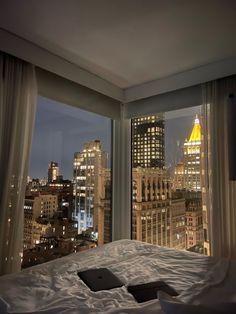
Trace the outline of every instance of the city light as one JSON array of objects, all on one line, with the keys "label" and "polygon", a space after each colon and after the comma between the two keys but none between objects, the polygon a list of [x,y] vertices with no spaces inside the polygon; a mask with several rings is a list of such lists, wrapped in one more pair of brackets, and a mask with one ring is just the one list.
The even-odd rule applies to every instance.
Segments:
[{"label": "city light", "polygon": [[[34,262],[45,261],[68,254],[92,248],[111,241],[112,216],[111,199],[111,169],[109,165],[110,156],[104,149],[102,139],[91,139],[82,143],[78,148],[75,143],[74,152],[69,156],[70,164],[70,179],[64,179],[62,175],[65,165],[60,156],[55,154],[52,160],[48,160],[42,178],[32,178],[28,177],[24,209],[24,252],[22,267],[32,266]],[[132,199],[132,238],[138,240],[154,244],[181,249],[191,249],[197,244],[204,245],[202,209],[207,207],[202,201],[202,192],[204,188],[201,177],[204,172],[202,165],[203,153],[201,135],[201,116],[191,117],[193,123],[192,128],[186,128],[184,138],[188,138],[185,142],[178,135],[177,147],[181,153],[181,157],[169,167],[166,161],[166,135],[167,125],[164,113],[136,118],[132,119],[132,145],[131,149],[133,190]]]}]

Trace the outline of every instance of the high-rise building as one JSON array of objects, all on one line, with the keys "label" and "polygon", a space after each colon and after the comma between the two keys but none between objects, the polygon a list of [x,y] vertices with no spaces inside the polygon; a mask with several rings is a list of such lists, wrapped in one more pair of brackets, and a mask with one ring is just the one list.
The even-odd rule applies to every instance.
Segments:
[{"label": "high-rise building", "polygon": [[185,248],[185,201],[181,199],[172,200],[171,195],[171,186],[170,179],[164,167],[165,163],[164,126],[164,114],[158,114],[150,116],[132,119],[132,163],[133,169],[132,173],[133,179],[133,198],[132,221],[132,231],[133,239],[170,247]]},{"label": "high-rise building", "polygon": [[184,164],[183,162],[179,162],[175,167],[174,172],[173,189],[174,190],[183,190],[185,187],[185,179]]},{"label": "high-rise building", "polygon": [[186,247],[187,249],[199,244],[202,245],[203,243],[204,238],[203,231],[203,220],[202,201],[202,197],[201,192],[195,193],[197,192],[188,192],[185,194],[186,202]]},{"label": "high-rise building", "polygon": [[133,170],[133,198],[132,221],[132,238],[138,240],[146,242],[170,247],[185,248],[185,201],[181,198],[176,198],[172,201],[171,192],[171,188],[170,181],[163,170],[137,168]]},{"label": "high-rise building", "polygon": [[184,146],[184,161],[183,159],[184,165],[184,187],[186,190],[193,191],[201,191],[201,128],[199,119],[197,115],[196,116],[191,134],[188,140],[185,141]]},{"label": "high-rise building", "polygon": [[[205,151],[207,151],[208,144],[206,128],[208,126],[204,123],[204,119],[202,125],[203,130],[202,134],[201,153],[201,176],[202,196],[203,226],[204,240],[204,244],[203,242],[204,250],[204,254],[206,255],[210,255],[210,251],[209,230],[208,217],[210,206],[210,199],[208,183],[208,172],[207,170],[209,166],[208,163],[208,159],[205,155]],[[206,114],[206,112],[204,116],[208,115]],[[203,109],[206,110],[206,108]]]},{"label": "high-rise building", "polygon": [[202,138],[200,121],[197,115],[196,115],[191,133],[189,139],[185,141],[183,149],[184,151],[183,163],[178,163],[175,168],[174,180],[173,184],[174,190],[179,190],[186,202],[186,248],[189,249],[195,246],[203,246],[203,215],[204,201],[202,197],[203,186],[202,175],[204,167],[203,160],[203,155]]},{"label": "high-rise building", "polygon": [[185,234],[186,233],[185,220],[186,207],[185,200],[184,198],[179,196],[174,194],[176,193],[172,193],[172,195],[170,203],[170,230],[171,230],[170,234],[171,238],[170,241],[170,246],[177,249],[185,249],[186,247]]},{"label": "high-rise building", "polygon": [[65,218],[72,219],[73,203],[73,185],[71,180],[64,180],[62,175],[56,177],[58,178],[52,182],[48,182],[47,186],[43,186],[43,191],[45,191],[52,194],[57,195],[58,199],[58,214],[63,217]]},{"label": "high-rise building", "polygon": [[38,238],[43,235],[46,229],[44,228],[43,224],[39,224],[35,221],[41,218],[49,219],[54,216],[57,211],[58,207],[58,201],[56,195],[48,194],[40,194],[40,193],[36,196],[30,196],[25,199],[24,210],[24,248],[28,248],[33,246],[37,243],[35,239],[39,240]]},{"label": "high-rise building", "polygon": [[168,180],[161,170],[136,168],[137,169],[133,169],[133,199],[132,222],[132,229],[133,239],[155,244],[170,246],[170,194],[171,192],[170,185]]},{"label": "high-rise building", "polygon": [[163,169],[165,161],[164,158],[164,118],[163,114],[149,116],[136,118],[132,119],[132,160],[133,168],[141,167],[144,168],[154,168]]},{"label": "high-rise building", "polygon": [[101,245],[112,241],[111,237],[112,235],[112,210],[111,201],[112,193],[111,188],[112,190],[111,179],[111,173],[110,169],[104,169],[102,175],[102,192],[100,205],[98,209],[98,245]]},{"label": "high-rise building", "polygon": [[48,182],[52,182],[56,180],[57,178],[58,175],[59,177],[59,167],[57,162],[51,161],[49,165],[48,172]]},{"label": "high-rise building", "polygon": [[84,144],[83,150],[74,154],[73,192],[75,203],[73,217],[78,223],[78,233],[81,233],[89,228],[93,228],[94,232],[98,232],[98,226],[99,216],[98,218],[100,204],[102,196],[102,176],[105,171],[103,170],[107,168],[108,154],[102,150],[101,142],[99,140],[95,140]]},{"label": "high-rise building", "polygon": [[24,202],[24,228],[23,245],[24,249],[29,248],[31,248],[33,245],[32,235],[33,227],[33,212],[34,198],[32,197],[28,197]]},{"label": "high-rise building", "polygon": [[54,216],[58,209],[58,200],[57,195],[47,194],[43,194],[39,193],[38,196],[35,196],[34,199],[32,211],[33,211],[32,217],[34,221],[35,220],[40,217],[42,217],[49,218]]}]

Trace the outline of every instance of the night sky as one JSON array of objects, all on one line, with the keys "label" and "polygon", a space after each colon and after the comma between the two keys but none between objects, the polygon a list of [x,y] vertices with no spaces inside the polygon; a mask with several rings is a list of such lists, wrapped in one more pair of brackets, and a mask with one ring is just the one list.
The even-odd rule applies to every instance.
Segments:
[{"label": "night sky", "polygon": [[[47,172],[49,161],[55,161],[59,163],[60,173],[66,179],[72,179],[73,171],[73,156],[76,151],[81,151],[85,142],[97,139],[101,141],[103,149],[110,155],[111,149],[111,119],[92,113],[39,96],[38,101],[31,155],[29,174],[31,178],[40,178],[47,177]],[[175,111],[166,114],[165,129],[165,133],[166,167],[172,166],[181,160],[182,154],[182,149],[185,138],[189,137],[193,124],[195,114],[200,112],[200,107],[196,107],[187,109]]]},{"label": "night sky", "polygon": [[47,177],[48,165],[50,161],[55,161],[59,163],[60,173],[66,179],[72,179],[73,173],[73,157],[75,152],[81,151],[85,142],[97,139],[102,141],[103,150],[107,151],[110,157],[111,143],[111,119],[70,106],[39,96],[38,97],[37,109],[31,154],[29,174],[31,178],[38,178]]},{"label": "night sky", "polygon": [[193,107],[174,111],[169,112],[165,114],[165,154],[166,166],[167,168],[171,167],[173,168],[178,162],[182,161],[183,153],[183,147],[185,139],[189,139],[193,126],[196,114],[200,115],[200,106]]}]

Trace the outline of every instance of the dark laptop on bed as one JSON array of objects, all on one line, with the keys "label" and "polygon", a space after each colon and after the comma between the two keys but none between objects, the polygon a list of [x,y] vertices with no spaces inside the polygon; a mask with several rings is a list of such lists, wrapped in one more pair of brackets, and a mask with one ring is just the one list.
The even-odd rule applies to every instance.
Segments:
[{"label": "dark laptop on bed", "polygon": [[91,269],[83,271],[78,271],[78,275],[91,290],[94,291],[107,290],[123,286],[124,285],[119,278],[114,275],[109,269],[105,268],[100,268],[96,269]]},{"label": "dark laptop on bed", "polygon": [[155,282],[144,283],[146,284],[131,285],[127,287],[128,292],[132,294],[136,300],[136,301],[140,303],[148,301],[157,298],[157,295],[158,291],[163,291],[172,296],[177,296],[178,294],[173,288],[163,281],[153,281]]},{"label": "dark laptop on bed", "polygon": [[[97,292],[95,291],[107,290],[123,286],[124,285],[119,278],[114,275],[109,269],[105,268],[99,268],[97,269],[90,269],[83,271],[78,271],[78,275],[91,290]],[[179,294],[170,286],[162,281],[156,281],[152,282],[130,286],[127,287],[128,292],[133,295],[137,302],[141,303],[149,300],[157,298],[157,292],[160,290],[165,292],[172,296],[176,296]]]}]

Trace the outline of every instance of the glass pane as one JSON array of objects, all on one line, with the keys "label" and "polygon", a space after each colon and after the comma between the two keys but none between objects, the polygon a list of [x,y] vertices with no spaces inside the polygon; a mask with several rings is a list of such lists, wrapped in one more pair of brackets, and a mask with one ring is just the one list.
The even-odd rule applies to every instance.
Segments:
[{"label": "glass pane", "polygon": [[186,109],[140,117],[132,119],[132,173],[133,191],[132,214],[132,238],[138,240],[154,244],[181,249],[186,249],[200,253],[204,253],[203,211],[206,207],[206,203],[203,196],[204,192],[204,175],[203,128],[201,127],[204,118],[201,114],[201,107],[195,107]]},{"label": "glass pane", "polygon": [[111,125],[112,121],[105,117],[47,99],[42,97],[38,97],[37,110],[28,181],[26,190],[24,212],[24,250],[22,268],[43,262],[75,252],[85,250],[111,241]]}]

